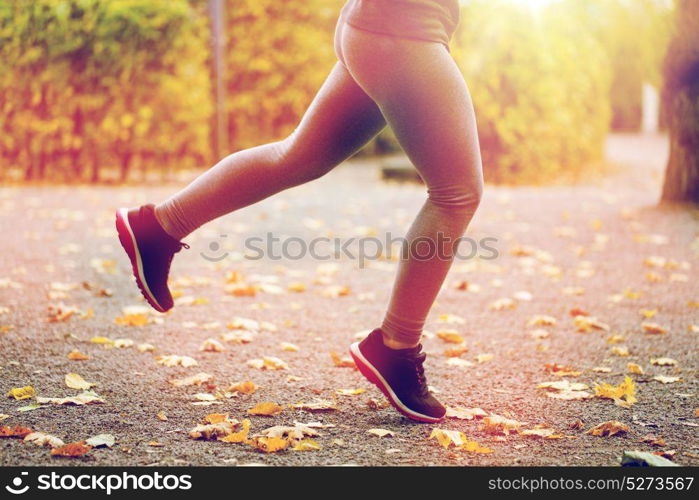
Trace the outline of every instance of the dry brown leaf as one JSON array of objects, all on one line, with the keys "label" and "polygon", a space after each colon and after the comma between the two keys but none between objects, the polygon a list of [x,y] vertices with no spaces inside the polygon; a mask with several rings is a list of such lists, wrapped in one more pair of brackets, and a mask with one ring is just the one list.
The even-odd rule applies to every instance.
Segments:
[{"label": "dry brown leaf", "polygon": [[93,448],[86,445],[84,440],[79,442],[70,443],[60,447],[52,449],[50,453],[53,456],[60,457],[73,458],[82,456],[89,452]]},{"label": "dry brown leaf", "polygon": [[464,338],[455,330],[442,330],[436,332],[436,336],[442,340],[447,343],[460,344],[464,342]]},{"label": "dry brown leaf", "polygon": [[604,422],[599,424],[586,431],[586,434],[590,434],[594,436],[613,436],[617,434],[623,434],[629,431],[629,427],[627,425],[615,420]]},{"label": "dry brown leaf", "polygon": [[334,351],[330,353],[330,355],[336,367],[345,367],[354,368],[355,364],[353,360],[350,356],[341,356],[336,352]]},{"label": "dry brown leaf", "polygon": [[16,425],[11,427],[9,426],[0,426],[0,438],[23,438],[32,433],[33,431],[28,428]]},{"label": "dry brown leaf", "polygon": [[641,322],[641,326],[644,332],[651,334],[666,334],[668,329],[656,323],[650,322]]},{"label": "dry brown leaf", "polygon": [[77,350],[72,350],[67,355],[68,359],[75,361],[81,361],[90,359],[90,357],[89,356],[84,354]]},{"label": "dry brown leaf", "polygon": [[240,382],[232,385],[226,390],[229,392],[238,392],[244,394],[252,394],[257,391],[258,387],[257,385],[250,381]]}]

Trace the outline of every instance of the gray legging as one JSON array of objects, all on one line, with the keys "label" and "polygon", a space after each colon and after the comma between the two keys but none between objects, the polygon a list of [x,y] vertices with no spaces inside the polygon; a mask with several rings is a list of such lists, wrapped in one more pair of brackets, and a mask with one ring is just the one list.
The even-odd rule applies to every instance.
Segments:
[{"label": "gray legging", "polygon": [[[481,161],[474,111],[466,83],[444,44],[375,34],[355,28],[341,21],[336,28],[335,51],[339,59],[293,133],[283,140],[238,152],[228,156],[156,208],[156,216],[167,232],[179,240],[208,221],[266,198],[280,191],[319,178],[356,152],[388,124],[427,185],[428,197],[406,236],[409,247],[427,241],[455,241],[463,234],[479,203],[483,187]],[[400,347],[418,344],[427,315],[439,291],[451,264],[454,246],[448,245],[428,258],[418,257],[411,251],[401,260],[389,307],[381,327],[389,345]]]}]

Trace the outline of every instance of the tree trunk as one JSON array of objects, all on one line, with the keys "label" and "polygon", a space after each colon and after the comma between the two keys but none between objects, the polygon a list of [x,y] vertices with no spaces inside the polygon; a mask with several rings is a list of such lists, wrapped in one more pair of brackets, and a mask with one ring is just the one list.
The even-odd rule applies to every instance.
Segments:
[{"label": "tree trunk", "polygon": [[699,89],[683,89],[673,99],[670,116],[670,153],[661,200],[671,202],[688,202],[699,203]]},{"label": "tree trunk", "polygon": [[675,13],[676,19],[675,35],[668,48],[664,63],[663,71],[665,82],[663,96],[668,114],[671,147],[661,201],[699,203],[699,3],[695,0],[678,0]]}]

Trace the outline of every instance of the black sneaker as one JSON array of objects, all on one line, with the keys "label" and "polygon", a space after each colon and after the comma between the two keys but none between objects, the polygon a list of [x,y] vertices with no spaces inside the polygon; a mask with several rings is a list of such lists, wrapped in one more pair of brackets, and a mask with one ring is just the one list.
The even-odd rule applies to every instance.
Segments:
[{"label": "black sneaker", "polygon": [[421,352],[421,344],[411,349],[394,350],[384,346],[381,329],[375,329],[365,339],[350,346],[350,352],[360,372],[380,389],[394,407],[402,414],[416,421],[433,423],[438,422],[444,418],[446,411],[445,407],[429,392],[423,366],[426,355]]},{"label": "black sneaker", "polygon": [[136,282],[147,302],[155,309],[160,312],[165,312],[173,307],[173,300],[167,284],[170,267],[174,254],[189,246],[173,238],[165,232],[155,217],[154,205],[150,204],[133,209],[121,208],[116,212],[116,226],[121,244],[130,259]]}]

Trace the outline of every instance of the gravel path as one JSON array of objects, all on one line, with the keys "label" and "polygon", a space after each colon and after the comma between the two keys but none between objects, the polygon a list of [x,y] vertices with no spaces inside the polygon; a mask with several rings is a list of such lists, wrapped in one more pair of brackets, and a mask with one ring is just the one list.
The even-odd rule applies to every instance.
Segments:
[{"label": "gravel path", "polygon": [[[142,304],[112,227],[115,207],[162,199],[176,186],[133,188],[44,187],[0,188],[0,222],[3,238],[0,260],[0,324],[14,327],[0,336],[1,392],[31,384],[41,397],[65,397],[79,393],[65,386],[64,375],[73,371],[92,383],[105,404],[78,406],[43,406],[29,412],[16,411],[34,400],[1,399],[2,425],[21,425],[73,442],[106,432],[116,436],[114,449],[96,449],[78,459],[52,459],[48,450],[14,439],[0,439],[0,465],[226,465],[260,463],[274,465],[617,465],[623,450],[676,450],[676,463],[699,466],[697,379],[697,333],[689,328],[699,324],[697,273],[699,223],[696,210],[656,208],[667,144],[662,137],[613,136],[609,142],[609,159],[619,165],[614,175],[572,187],[521,188],[487,187],[485,200],[468,234],[473,238],[496,237],[497,259],[458,261],[426,327],[432,333],[454,328],[463,337],[467,351],[459,357],[473,366],[450,365],[443,351],[453,347],[434,335],[425,340],[429,381],[449,406],[475,407],[525,423],[555,429],[563,439],[543,439],[514,434],[506,438],[485,433],[481,420],[447,420],[440,428],[459,430],[494,452],[481,454],[445,450],[428,437],[433,426],[411,423],[389,408],[372,409],[370,400],[381,401],[380,393],[351,368],[335,367],[330,352],[344,353],[357,334],[380,323],[395,270],[395,262],[375,259],[361,268],[349,258],[322,262],[309,258],[298,260],[241,260],[244,237],[269,232],[278,237],[340,236],[402,234],[424,198],[421,186],[381,183],[374,162],[349,162],[317,182],[284,193],[213,223],[190,237],[191,249],[175,258],[173,276],[182,304],[145,327],[115,324],[124,307]],[[336,400],[338,411],[314,414],[288,408],[274,417],[251,416],[253,433],[274,425],[318,421],[335,426],[320,430],[320,451],[263,453],[245,445],[188,439],[188,433],[207,413],[220,412],[241,420],[255,404],[270,401],[284,406],[317,398]],[[634,375],[638,402],[626,409],[607,399],[565,400],[550,398],[536,384],[563,379],[592,386],[597,382],[622,383],[629,362],[639,364],[646,374]],[[192,405],[193,396],[212,387],[175,387],[167,381],[201,372],[210,373],[221,390],[234,382],[250,380],[259,386],[257,393],[233,397],[209,406]],[[272,324],[277,331],[260,330],[249,344],[224,343],[225,352],[201,352],[203,341],[231,331],[225,326],[238,316]],[[231,272],[264,289],[253,296],[240,297],[225,293],[226,275]],[[577,307],[609,325],[610,331],[577,332],[570,311]],[[47,307],[61,302],[95,314],[90,317],[47,322]],[[583,431],[607,420],[618,420],[630,426],[627,435],[594,438]],[[261,372],[245,362],[265,356],[282,357],[289,370]],[[155,363],[155,355],[189,355],[199,363],[196,367],[165,367]],[[658,310],[651,320],[667,329],[667,334],[643,333],[641,310]],[[564,379],[545,372],[545,363],[571,366],[581,375]],[[133,348],[110,348],[89,341],[94,337],[134,340]],[[527,326],[535,314],[556,317],[556,326]],[[667,445],[658,447],[639,442],[647,433],[664,437]],[[491,310],[494,301],[509,298],[516,303],[513,309]],[[75,349],[91,357],[85,361],[70,361],[66,354]],[[663,267],[650,267],[643,262],[654,255],[666,259]],[[651,358],[676,359],[676,366],[654,366]],[[375,427],[396,433],[382,438],[366,433]],[[361,389],[366,392],[350,396],[336,395],[336,389]],[[677,382],[664,384],[652,379],[657,375],[679,377]],[[138,352],[137,344],[155,345],[155,352]],[[279,347],[282,341],[298,346],[296,353]],[[580,287],[581,296],[564,294],[563,290]],[[628,357],[613,354],[620,346],[629,349]],[[286,291],[298,283],[306,285],[303,292]],[[536,328],[545,330],[546,338],[533,338]],[[101,289],[110,289],[112,297],[98,296]],[[346,286],[350,294],[332,297]],[[608,367],[609,373],[591,371],[596,367]],[[216,263],[203,257],[226,256]],[[579,419],[582,430],[568,427]]]}]

